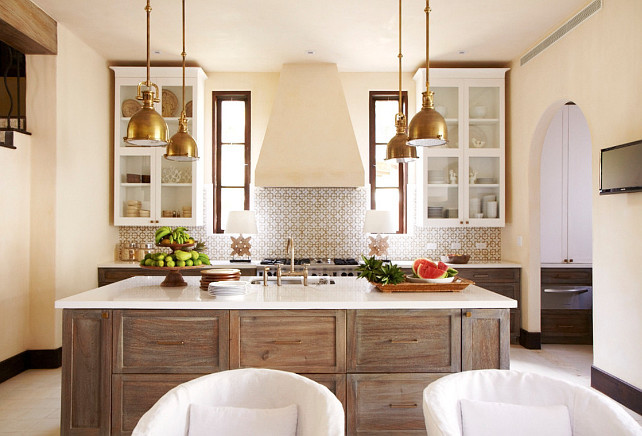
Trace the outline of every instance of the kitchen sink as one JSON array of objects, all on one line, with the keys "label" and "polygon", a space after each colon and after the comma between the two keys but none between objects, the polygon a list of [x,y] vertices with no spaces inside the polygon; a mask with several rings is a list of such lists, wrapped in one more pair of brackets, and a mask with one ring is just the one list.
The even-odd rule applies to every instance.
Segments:
[{"label": "kitchen sink", "polygon": [[[308,278],[308,285],[322,285],[335,284],[335,282],[332,278],[324,277],[313,276]],[[299,276],[283,276],[281,279],[282,285],[303,285],[303,277]],[[250,279],[250,284],[263,284],[263,278],[261,277]],[[273,276],[268,276],[268,285],[275,285],[277,277]]]}]

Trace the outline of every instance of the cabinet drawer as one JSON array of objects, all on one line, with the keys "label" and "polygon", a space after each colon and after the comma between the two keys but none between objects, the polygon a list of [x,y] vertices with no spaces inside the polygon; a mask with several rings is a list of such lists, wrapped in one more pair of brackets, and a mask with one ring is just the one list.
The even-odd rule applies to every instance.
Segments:
[{"label": "cabinet drawer", "polygon": [[592,344],[592,311],[588,310],[541,310],[542,343],[567,343]]},{"label": "cabinet drawer", "polygon": [[229,319],[227,311],[209,310],[115,310],[114,315],[114,360],[113,364],[115,373],[210,373],[228,368],[228,345]]},{"label": "cabinet drawer", "polygon": [[519,291],[519,285],[514,284],[510,283],[497,283],[496,282],[484,284],[480,283],[479,286],[499,294],[516,300],[519,302],[520,298]]},{"label": "cabinet drawer", "polygon": [[366,374],[348,374],[348,406],[347,421],[348,435],[383,435],[426,434],[424,417],[422,409],[423,391],[427,385],[446,374],[386,374],[382,375]]},{"label": "cabinet drawer", "polygon": [[154,374],[150,375],[138,374],[122,374],[112,376],[112,435],[130,435],[137,423],[144,413],[152,407],[159,398],[175,386],[200,376],[201,374]]},{"label": "cabinet drawer", "polygon": [[541,268],[541,284],[558,284],[581,285],[592,285],[592,268]]},{"label": "cabinet drawer", "polygon": [[348,356],[348,372],[454,372],[460,370],[461,340],[461,310],[438,310],[348,310],[347,344]]},{"label": "cabinet drawer", "polygon": [[230,311],[230,322],[232,335],[230,343],[230,364],[231,368],[259,367],[306,373],[330,373],[345,372],[345,311],[341,310],[248,310],[248,311]]},{"label": "cabinet drawer", "polygon": [[472,280],[477,284],[481,284],[491,282],[514,282],[519,284],[520,276],[520,268],[460,268],[458,271],[458,275],[464,278]]}]

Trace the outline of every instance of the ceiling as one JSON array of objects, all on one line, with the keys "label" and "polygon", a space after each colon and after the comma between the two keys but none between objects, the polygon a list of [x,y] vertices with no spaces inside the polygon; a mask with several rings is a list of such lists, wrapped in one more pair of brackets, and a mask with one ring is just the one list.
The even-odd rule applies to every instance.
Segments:
[{"label": "ceiling", "polygon": [[[398,2],[394,0],[186,0],[186,16],[187,60],[190,65],[199,65],[207,71],[280,71],[283,63],[300,62],[336,62],[340,71],[369,72],[392,72],[398,69]],[[485,0],[432,0],[430,19],[430,61],[441,64],[490,64],[505,63],[520,56],[550,32],[588,4],[590,0]],[[146,27],[145,0],[32,0],[54,19],[69,29],[113,64],[127,65],[144,64],[146,55]],[[181,0],[152,0],[151,31],[152,65],[181,64]],[[413,72],[425,62],[425,0],[404,0],[403,5],[403,71]]]}]

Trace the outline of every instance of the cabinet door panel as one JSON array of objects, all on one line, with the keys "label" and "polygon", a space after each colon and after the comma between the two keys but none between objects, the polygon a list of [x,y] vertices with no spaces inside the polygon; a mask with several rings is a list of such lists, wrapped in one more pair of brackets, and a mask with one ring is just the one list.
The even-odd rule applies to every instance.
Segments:
[{"label": "cabinet door panel", "polygon": [[509,359],[510,336],[509,309],[471,309],[463,311],[462,320],[462,370],[489,369],[509,369],[510,364]]},{"label": "cabinet door panel", "polygon": [[159,398],[175,386],[205,374],[155,374],[151,375],[139,374],[121,374],[113,376],[112,411],[112,435],[130,435],[141,416],[154,405]]},{"label": "cabinet door panel", "polygon": [[446,310],[417,311],[409,310],[348,310],[348,372],[454,372],[460,370],[461,329],[460,325],[460,310]]},{"label": "cabinet door panel", "polygon": [[114,373],[208,373],[228,369],[228,342],[229,316],[227,311],[205,310],[118,310],[114,312]]},{"label": "cabinet door panel", "polygon": [[481,287],[487,287],[485,284],[501,282],[511,282],[519,284],[519,276],[520,268],[459,268],[458,276],[472,280]]},{"label": "cabinet door panel", "polygon": [[425,425],[422,408],[424,387],[446,374],[348,374],[348,435],[403,435],[426,434]]},{"label": "cabinet door panel", "polygon": [[345,310],[250,310],[248,311],[231,311],[231,325],[230,364],[232,368],[255,367],[278,369],[295,372],[311,372],[328,373],[345,372]]}]

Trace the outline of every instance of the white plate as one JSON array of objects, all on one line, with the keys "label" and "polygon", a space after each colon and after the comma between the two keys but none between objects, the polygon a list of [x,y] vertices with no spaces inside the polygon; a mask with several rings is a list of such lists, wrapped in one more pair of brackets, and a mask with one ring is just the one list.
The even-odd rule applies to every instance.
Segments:
[{"label": "white plate", "polygon": [[415,283],[450,283],[454,281],[455,277],[451,277],[436,279],[425,279],[414,277],[410,275],[406,275],[406,279],[408,282]]}]

